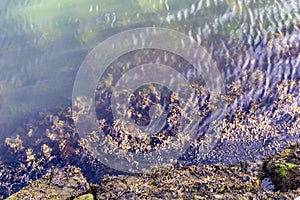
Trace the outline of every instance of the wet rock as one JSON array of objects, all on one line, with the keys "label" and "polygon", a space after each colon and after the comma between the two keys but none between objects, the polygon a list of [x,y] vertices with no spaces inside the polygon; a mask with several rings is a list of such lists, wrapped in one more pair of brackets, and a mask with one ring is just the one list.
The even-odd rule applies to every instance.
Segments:
[{"label": "wet rock", "polygon": [[61,170],[56,169],[52,172],[47,174],[41,179],[30,183],[31,184],[7,199],[67,199],[82,200],[105,199],[230,199],[234,200],[267,199],[294,199],[300,195],[300,188],[286,192],[280,191],[265,191],[260,180],[265,176],[262,162],[243,162],[234,165],[226,165],[220,164],[200,166],[191,166],[187,167],[177,166],[167,166],[160,168],[154,168],[150,170],[139,173],[128,175],[113,175],[106,176],[97,184],[93,184],[89,185],[81,174],[79,169],[74,167],[69,166]]},{"label": "wet rock", "polygon": [[[68,166],[60,170],[55,168],[52,172],[45,174],[41,179],[34,182],[32,182],[27,186],[18,192],[8,198],[8,200],[21,199],[70,199],[87,193],[90,191],[90,187],[86,180],[81,173],[79,168],[77,168],[72,166]],[[90,197],[86,199],[91,199]],[[90,196],[85,196],[88,197]],[[80,198],[83,199],[85,198]]]},{"label": "wet rock", "polygon": [[298,188],[300,188],[300,152],[299,145],[294,145],[287,149],[286,149],[279,153],[273,158],[266,162],[266,164],[265,164],[267,172],[270,176],[275,186],[275,189],[278,190],[285,191],[290,190],[294,190]]},{"label": "wet rock", "polygon": [[211,166],[204,166],[198,167],[194,166],[183,168],[185,167],[176,167],[170,166],[163,168],[153,169],[142,174],[137,174],[130,176],[112,176],[104,178],[95,188],[97,199],[105,199],[109,198],[116,199],[125,198],[123,199],[134,198],[142,199],[145,198],[150,197],[154,199],[172,199],[179,198],[212,199],[216,198],[216,195],[221,195],[234,192],[241,194],[249,192],[256,193],[260,187],[260,178],[250,174],[248,170],[254,167],[249,163],[244,163],[233,166],[225,166],[220,164]]},{"label": "wet rock", "polygon": [[289,190],[288,192],[274,191],[267,191],[262,187],[261,180],[265,175],[263,171],[263,163],[259,162],[254,163],[248,162],[243,162],[233,165],[225,165],[219,164],[207,166],[201,166],[179,167],[169,166],[161,168],[155,168],[140,174],[135,174],[124,176],[107,176],[97,184],[92,186],[93,193],[96,194],[96,199],[228,199],[232,200],[269,199],[293,199],[300,195],[300,189],[294,190]]}]

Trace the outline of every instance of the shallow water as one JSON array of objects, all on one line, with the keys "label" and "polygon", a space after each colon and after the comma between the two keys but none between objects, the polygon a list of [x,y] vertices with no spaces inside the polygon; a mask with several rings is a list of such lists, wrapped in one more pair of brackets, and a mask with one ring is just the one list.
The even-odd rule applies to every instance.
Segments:
[{"label": "shallow water", "polygon": [[[75,3],[71,1],[27,1],[20,3],[13,1],[1,1],[1,46],[0,68],[1,114],[0,122],[5,124],[25,115],[44,107],[50,106],[71,96],[72,84],[76,73],[87,52],[99,43],[111,35],[135,27],[156,26],[175,29],[201,40],[204,44],[208,43],[214,52],[231,53],[236,48],[245,50],[249,47],[257,45],[269,35],[280,33],[285,29],[289,29],[298,23],[299,17],[299,6],[297,1],[271,1],[255,2],[229,0],[225,1],[213,1],[209,0],[203,1],[162,1],[153,8],[142,1],[136,1],[132,0],[125,3],[120,3],[116,1],[92,1],[82,0]],[[219,43],[224,43],[225,47],[220,47]],[[51,91],[46,87],[51,85]]]},{"label": "shallow water", "polygon": [[[97,45],[114,34],[134,28],[151,26],[174,29],[193,38],[209,51],[217,63],[219,69],[228,84],[234,81],[241,81],[242,88],[248,83],[252,84],[246,93],[233,102],[233,108],[241,106],[245,111],[254,100],[260,100],[260,113],[267,111],[274,112],[278,107],[274,106],[274,102],[270,96],[280,82],[287,80],[300,81],[300,75],[299,53],[300,39],[299,25],[300,21],[300,1],[288,0],[241,1],[237,0],[190,0],[186,1],[176,0],[162,0],[152,6],[148,1],[136,0],[121,1],[113,0],[78,0],[54,0],[50,1],[36,0],[29,0],[22,2],[9,0],[5,0],[0,2],[0,99],[0,140],[12,135],[14,128],[22,125],[38,111],[45,108],[49,110],[54,109],[57,104],[69,104],[72,96],[73,85],[78,69],[86,56]],[[271,153],[266,151],[258,152],[254,156],[247,153],[241,153],[245,147],[244,142],[233,144],[229,141],[227,145],[233,145],[237,149],[235,153],[226,150],[225,145],[219,147],[225,154],[216,159],[214,155],[209,155],[210,162],[222,162],[229,163],[243,158],[248,159],[253,159],[259,155]],[[291,113],[278,113],[282,116],[277,120],[271,113],[269,118],[274,118],[274,126],[279,124],[288,123]],[[299,133],[289,136],[284,134],[280,137],[269,141],[277,140],[281,143],[299,138]],[[287,86],[287,91],[299,102],[299,87]],[[252,152],[259,147],[264,147],[266,140],[262,144],[248,145]],[[192,163],[200,164],[205,161],[192,156]],[[252,75],[243,79],[245,70]],[[252,74],[257,74],[260,78],[253,80]],[[296,115],[291,117],[295,122],[300,117]],[[232,113],[230,109],[224,112]],[[235,156],[237,160],[231,160]]]}]

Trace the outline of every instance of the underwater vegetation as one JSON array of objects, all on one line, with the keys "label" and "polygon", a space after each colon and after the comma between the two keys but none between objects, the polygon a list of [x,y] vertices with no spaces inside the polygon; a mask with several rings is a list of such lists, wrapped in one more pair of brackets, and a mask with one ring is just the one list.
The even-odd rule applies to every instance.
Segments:
[{"label": "underwater vegetation", "polygon": [[[1,71],[0,78],[0,94],[2,101],[1,116],[6,115],[0,121],[4,124],[10,122],[7,118],[24,117],[41,108],[61,102],[71,97],[72,85],[78,69],[86,54],[99,43],[115,33],[138,27],[154,26],[174,29],[191,36],[205,47],[214,49],[216,54],[222,54],[229,58],[234,48],[248,45],[253,46],[258,45],[262,40],[277,34],[282,35],[286,32],[290,33],[299,22],[299,7],[297,1],[266,1],[242,2],[234,0],[221,1],[205,0],[194,0],[182,1],[178,0],[160,1],[153,1],[131,0],[125,2],[88,0],[39,1],[31,0],[23,2],[5,0],[0,5],[3,10],[1,25],[0,67]],[[47,85],[53,85],[53,93],[48,94]],[[20,104],[20,96],[26,96]]]},{"label": "underwater vegetation", "polygon": [[[289,143],[299,143],[300,133],[300,74],[299,55],[300,51],[299,4],[295,1],[239,1],[235,0],[215,1],[210,0],[196,1],[183,1],[179,0],[157,1],[132,0],[126,1],[66,0],[60,1],[6,1],[0,5],[6,12],[1,13],[1,32],[4,36],[0,38],[0,124],[4,125],[10,123],[16,126],[14,130],[4,131],[3,140],[0,145],[0,198],[5,198],[20,190],[27,185],[35,191],[45,182],[51,193],[70,186],[72,190],[62,194],[74,198],[80,195],[86,195],[80,198],[127,198],[131,197],[184,198],[192,196],[196,199],[207,198],[230,198],[235,195],[237,199],[266,198],[294,198],[299,195],[299,162],[299,146],[283,150]],[[100,131],[105,132],[106,140],[100,140],[104,151],[119,149],[130,152],[149,152],[175,144],[174,139],[187,140],[179,130],[181,116],[187,115],[183,110],[176,95],[168,89],[157,84],[151,84],[138,88],[132,96],[127,115],[140,126],[152,124],[151,117],[159,119],[157,111],[162,108],[165,112],[166,122],[159,123],[160,131],[150,137],[123,122],[113,119],[111,105],[112,85],[116,83],[123,73],[141,64],[149,62],[168,65],[179,71],[190,80],[198,98],[197,113],[203,123],[207,120],[220,101],[225,101],[228,106],[221,108],[226,118],[210,123],[216,133],[216,137],[212,138],[206,133],[207,127],[201,129],[188,150],[170,166],[162,168],[154,168],[141,174],[127,174],[110,169],[91,156],[85,145],[90,142],[79,138],[74,122],[78,113],[72,112],[70,102],[66,99],[71,96],[71,90],[76,71],[86,54],[101,41],[113,34],[132,28],[154,26],[178,30],[194,38],[211,53],[226,80],[223,93],[216,97],[210,95],[203,80],[196,77],[190,65],[180,57],[164,51],[149,49],[133,51],[113,62],[97,86],[95,93],[95,104],[100,130],[91,134],[90,140],[97,141]],[[84,96],[77,99],[76,109],[80,112],[85,112],[91,101]],[[204,141],[217,140],[216,146],[206,155],[200,154],[206,145]],[[261,183],[264,176],[271,179],[275,191],[265,191]],[[17,126],[18,119],[23,119],[23,113],[30,114],[24,125]],[[277,152],[288,152],[283,159],[275,156]],[[25,193],[15,195],[32,195],[35,199],[39,194]],[[77,177],[75,183],[68,185],[73,176]],[[143,168],[143,163],[135,163],[136,168]],[[61,196],[48,196],[48,198],[61,198]],[[27,52],[21,60],[20,53]],[[105,149],[108,145],[112,148]]]},{"label": "underwater vegetation", "polygon": [[[216,147],[205,157],[199,154],[204,137],[208,137],[203,129],[192,143],[190,149],[180,158],[174,162],[175,166],[182,165],[185,169],[168,168],[146,173],[145,177],[153,177],[155,173],[162,174],[192,174],[198,171],[196,166],[206,165],[199,168],[199,173],[206,169],[207,174],[214,173],[207,177],[211,181],[214,174],[223,173],[218,169],[223,169],[227,172],[220,177],[220,182],[233,175],[227,171],[234,168],[230,166],[246,160],[253,162],[259,162],[281,150],[288,144],[292,142],[299,142],[300,125],[299,82],[298,65],[294,65],[292,60],[298,58],[299,42],[293,35],[298,35],[297,31],[278,38],[265,42],[266,54],[270,51],[267,44],[272,44],[272,60],[267,62],[279,63],[270,69],[259,60],[242,67],[241,76],[236,74],[232,76],[230,70],[223,73],[231,78],[226,84],[226,91],[219,98],[225,99],[230,105],[223,110],[228,114],[222,121],[222,126],[216,129],[218,142]],[[5,139],[5,145],[0,146],[3,153],[1,168],[1,188],[5,197],[19,190],[31,180],[35,180],[41,177],[48,169],[66,166],[70,164],[79,167],[89,182],[96,183],[107,174],[123,174],[106,167],[90,155],[85,149],[85,143],[78,136],[74,122],[77,113],[72,113],[70,106],[62,106],[53,111],[41,110],[36,119],[32,119],[23,127],[18,128],[12,136]],[[109,67],[106,74],[99,82],[96,92],[96,111],[100,126],[108,136],[106,142],[116,148],[131,151],[152,151],[170,143],[176,135],[181,135],[176,130],[178,115],[183,114],[176,100],[176,95],[164,88],[155,84],[139,88],[132,96],[130,114],[137,123],[146,124],[150,122],[148,111],[150,105],[155,103],[168,108],[166,127],[170,127],[151,137],[144,136],[142,140],[129,136],[136,130],[126,126],[122,126],[122,122],[113,121],[110,104],[111,93],[110,85],[118,79],[120,74],[134,66],[153,59],[159,62],[163,62],[180,70],[187,76],[190,69],[183,60],[167,53],[147,49],[133,52],[129,56],[120,58]],[[286,182],[287,177],[295,177],[291,170],[298,163],[297,156],[289,159],[286,163],[279,160],[266,164],[269,176],[280,177],[280,183]],[[202,81],[191,78],[193,85],[199,96],[198,108],[204,121],[214,107],[214,101],[208,101],[210,97]],[[231,58],[224,57],[224,62],[220,64],[220,68],[238,67],[239,59],[249,60],[255,56],[255,51],[248,55],[246,51]],[[255,191],[260,185],[261,176],[254,176],[246,185],[242,183],[233,183],[232,187],[244,193]],[[156,190],[152,190],[152,195],[173,195],[163,189],[179,192],[175,196],[185,195],[195,191],[191,189],[183,189],[184,185],[177,185],[180,189],[164,188],[165,182],[155,186],[159,192],[154,194]],[[107,177],[100,182],[101,186],[98,190],[97,197],[104,197],[102,191],[113,190],[110,185],[121,177],[111,178]],[[88,100],[81,96],[76,103],[78,112],[85,112]],[[216,193],[226,190],[231,183],[225,181],[226,185],[214,185],[213,194],[209,193],[200,195],[217,195]],[[201,185],[208,191],[204,177],[196,179],[188,175],[184,181],[195,181],[192,185],[200,181],[204,181]],[[289,48],[275,48],[286,39],[293,45]],[[275,80],[269,81],[281,70],[287,70],[285,79],[275,76]],[[128,184],[135,180],[141,185],[147,184],[129,176]],[[261,168],[250,172],[252,173],[261,173],[262,163]],[[272,178],[277,189],[282,187]],[[121,196],[123,189],[123,179],[120,184]],[[287,186],[288,190],[296,189],[293,185]],[[162,181],[166,179],[160,176],[155,181]],[[128,65],[127,59],[131,60],[132,66]],[[286,59],[289,59],[289,64],[284,64]],[[134,192],[123,194],[134,195]],[[256,66],[253,74],[252,66]]]}]

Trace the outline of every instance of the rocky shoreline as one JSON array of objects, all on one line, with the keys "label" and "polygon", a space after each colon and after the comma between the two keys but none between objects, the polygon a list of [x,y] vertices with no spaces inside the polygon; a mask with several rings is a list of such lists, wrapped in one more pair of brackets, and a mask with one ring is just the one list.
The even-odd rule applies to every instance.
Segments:
[{"label": "rocky shoreline", "polygon": [[[246,199],[294,199],[300,195],[300,151],[299,144],[291,144],[282,151],[262,162],[243,162],[233,165],[224,165],[220,164],[199,166],[191,166],[187,167],[177,166],[166,166],[162,168],[155,168],[138,174],[105,176],[101,181],[96,184],[89,184],[78,168],[73,166],[68,166],[61,169],[55,169],[45,175],[41,179],[34,181],[20,191],[10,196],[8,200],[21,199],[84,199],[88,200],[97,199]],[[267,179],[271,179],[272,183],[266,184]]]}]

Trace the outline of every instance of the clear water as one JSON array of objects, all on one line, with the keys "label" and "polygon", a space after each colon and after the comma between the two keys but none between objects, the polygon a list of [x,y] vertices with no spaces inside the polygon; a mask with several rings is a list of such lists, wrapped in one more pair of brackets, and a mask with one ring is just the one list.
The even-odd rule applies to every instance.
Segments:
[{"label": "clear water", "polygon": [[[26,1],[20,4],[20,1],[1,1],[0,60],[0,89],[1,99],[0,122],[4,124],[14,122],[18,118],[44,107],[50,106],[71,97],[72,85],[76,72],[87,53],[100,42],[113,34],[136,27],[155,26],[175,29],[192,36],[219,48],[219,43],[224,41],[228,48],[238,48],[230,45],[230,43],[245,45],[252,45],[262,40],[266,36],[290,27],[299,22],[299,1],[236,1],[232,0],[222,1],[205,0],[201,1],[159,1],[151,7],[150,3],[143,3],[144,1],[132,0],[124,2],[114,1],[95,1],[81,0],[76,2],[71,0],[63,1]],[[219,49],[226,51],[231,49]]]},{"label": "clear water", "polygon": [[[262,98],[264,87],[273,87],[273,83],[283,80],[300,80],[299,48],[300,42],[300,33],[298,28],[300,21],[300,2],[296,0],[189,0],[160,0],[154,1],[132,0],[125,1],[111,0],[29,0],[21,1],[11,0],[2,0],[0,4],[0,124],[1,130],[0,140],[10,135],[12,129],[41,109],[46,108],[50,110],[60,103],[69,102],[72,95],[73,84],[77,71],[87,54],[98,44],[114,34],[134,28],[152,26],[173,29],[189,35],[208,48],[220,66],[224,77],[229,81],[239,79],[246,64],[254,60],[265,70],[263,76],[268,77],[267,81],[258,84],[256,89],[249,94],[249,99],[241,99],[243,105],[248,104],[250,98]],[[276,70],[272,68],[275,64],[271,62],[271,52],[267,50],[270,38],[275,38],[276,34],[282,36],[272,43],[273,51],[278,51],[275,45],[283,46],[288,45],[295,47],[295,55],[282,56]],[[232,56],[232,63],[228,63],[228,59],[224,59]],[[255,66],[250,65],[251,70],[255,71]]]}]

